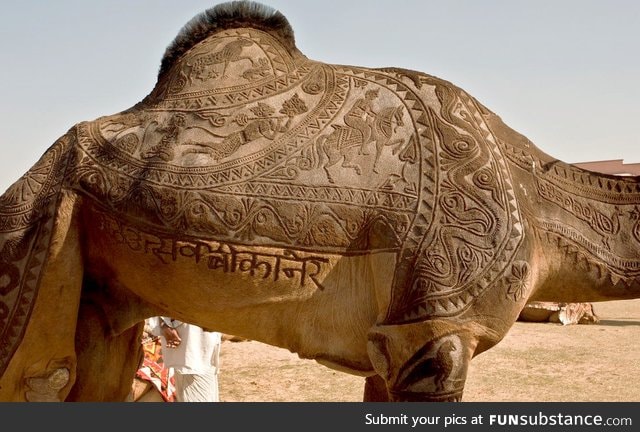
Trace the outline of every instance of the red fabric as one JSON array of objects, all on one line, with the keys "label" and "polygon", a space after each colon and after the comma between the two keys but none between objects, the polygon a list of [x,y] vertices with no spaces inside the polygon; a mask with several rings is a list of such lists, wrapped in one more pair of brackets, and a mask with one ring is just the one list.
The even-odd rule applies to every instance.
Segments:
[{"label": "red fabric", "polygon": [[175,402],[175,381],[173,375],[172,369],[164,367],[162,358],[160,337],[156,337],[143,342],[144,359],[142,365],[138,370],[136,374],[137,378],[150,382],[158,391],[166,402]]}]

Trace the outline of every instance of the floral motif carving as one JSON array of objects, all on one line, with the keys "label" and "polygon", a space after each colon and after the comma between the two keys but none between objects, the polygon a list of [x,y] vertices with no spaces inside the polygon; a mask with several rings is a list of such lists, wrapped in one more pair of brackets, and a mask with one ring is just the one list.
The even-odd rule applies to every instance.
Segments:
[{"label": "floral motif carving", "polygon": [[524,261],[515,261],[511,267],[511,275],[507,277],[507,296],[517,302],[525,297],[530,286],[530,277],[531,277],[529,264]]}]

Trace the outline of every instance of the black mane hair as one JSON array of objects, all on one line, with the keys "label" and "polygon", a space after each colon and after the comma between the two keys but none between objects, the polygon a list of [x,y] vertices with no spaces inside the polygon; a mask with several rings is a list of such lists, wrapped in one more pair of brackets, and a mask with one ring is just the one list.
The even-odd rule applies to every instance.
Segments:
[{"label": "black mane hair", "polygon": [[184,25],[176,37],[167,48],[162,60],[159,72],[159,76],[167,72],[176,61],[191,48],[214,33],[231,28],[248,27],[259,29],[269,33],[281,41],[286,48],[291,51],[296,50],[293,30],[285,16],[275,9],[256,2],[243,0],[219,4],[197,15]]}]

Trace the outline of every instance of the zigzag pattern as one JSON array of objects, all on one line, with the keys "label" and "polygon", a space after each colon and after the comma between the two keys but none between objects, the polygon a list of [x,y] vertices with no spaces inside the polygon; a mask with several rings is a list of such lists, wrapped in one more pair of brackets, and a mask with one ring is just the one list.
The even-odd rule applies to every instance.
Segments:
[{"label": "zigzag pattern", "polygon": [[326,202],[343,204],[361,207],[381,208],[401,212],[415,212],[418,198],[397,193],[377,190],[355,189],[348,189],[336,187],[315,187],[311,185],[303,185],[261,182],[257,183],[247,182],[224,187],[216,191],[233,195],[242,195],[297,200],[303,199],[313,202]]},{"label": "zigzag pattern", "polygon": [[583,264],[586,269],[597,269],[601,275],[606,275],[614,286],[621,280],[629,286],[640,278],[640,260],[623,258],[613,254],[604,247],[593,243],[578,231],[566,225],[554,221],[542,220],[535,223],[536,232],[539,238],[554,244],[564,252],[566,256],[572,258],[574,262]]},{"label": "zigzag pattern", "polygon": [[181,96],[180,98],[163,100],[148,109],[155,111],[195,111],[215,108],[220,109],[245,104],[277,94],[294,86],[310,76],[313,69],[311,65],[301,65],[299,68],[286,75],[275,78],[271,78],[260,86],[249,87],[245,90],[229,92],[224,90],[196,92]]},{"label": "zigzag pattern", "polygon": [[507,158],[521,168],[529,171],[536,169],[536,175],[548,177],[556,186],[563,185],[574,193],[578,193],[591,199],[595,199],[612,204],[631,204],[640,201],[640,184],[636,181],[622,177],[616,178],[599,176],[595,176],[584,170],[565,163],[554,164],[547,169],[544,162],[532,152],[523,150],[508,143],[501,142],[501,146],[505,151]]}]

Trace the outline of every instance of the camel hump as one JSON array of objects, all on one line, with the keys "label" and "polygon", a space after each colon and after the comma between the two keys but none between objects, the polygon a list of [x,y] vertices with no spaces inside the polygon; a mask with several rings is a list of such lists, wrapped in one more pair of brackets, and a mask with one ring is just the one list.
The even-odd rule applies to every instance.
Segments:
[{"label": "camel hump", "polygon": [[215,33],[229,29],[247,27],[253,28],[267,32],[280,41],[286,49],[292,52],[296,51],[294,33],[288,21],[282,13],[270,7],[257,2],[249,1],[232,1],[214,6],[197,15],[185,24],[171,44],[167,47],[161,63],[159,75],[169,70],[178,59],[197,44]]}]

